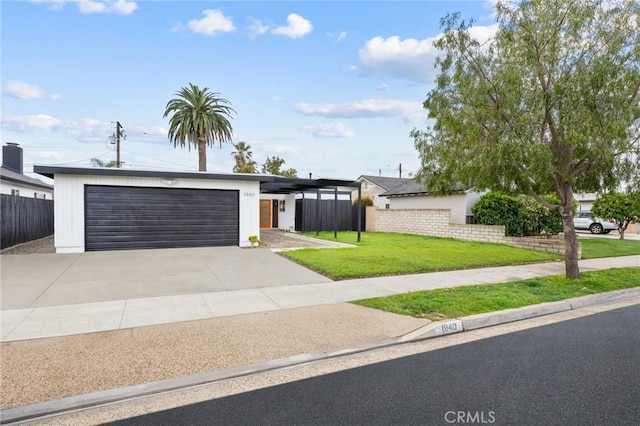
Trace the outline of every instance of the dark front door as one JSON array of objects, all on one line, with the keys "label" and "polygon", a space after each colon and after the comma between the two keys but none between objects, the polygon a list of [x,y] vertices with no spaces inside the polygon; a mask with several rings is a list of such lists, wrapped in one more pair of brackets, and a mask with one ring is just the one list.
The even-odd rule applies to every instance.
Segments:
[{"label": "dark front door", "polygon": [[272,205],[272,227],[274,228],[278,228],[278,215],[279,209],[278,200],[273,200]]},{"label": "dark front door", "polygon": [[222,246],[239,246],[239,191],[230,190],[194,189],[105,186],[96,186],[86,185],[85,190],[85,251],[106,250]]}]

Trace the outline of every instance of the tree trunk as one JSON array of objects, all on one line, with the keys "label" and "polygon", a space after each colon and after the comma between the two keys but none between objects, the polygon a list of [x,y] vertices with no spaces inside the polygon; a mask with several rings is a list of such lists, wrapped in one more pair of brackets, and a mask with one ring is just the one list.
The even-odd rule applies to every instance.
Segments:
[{"label": "tree trunk", "polygon": [[571,185],[567,183],[563,183],[561,188],[563,193],[561,198],[562,200],[561,214],[563,222],[563,226],[565,245],[565,274],[568,279],[581,279],[578,262],[578,245],[577,238],[573,221],[573,193]]},{"label": "tree trunk", "polygon": [[199,171],[202,172],[206,172],[206,141],[201,139],[199,140],[198,141],[198,149],[199,167]]}]

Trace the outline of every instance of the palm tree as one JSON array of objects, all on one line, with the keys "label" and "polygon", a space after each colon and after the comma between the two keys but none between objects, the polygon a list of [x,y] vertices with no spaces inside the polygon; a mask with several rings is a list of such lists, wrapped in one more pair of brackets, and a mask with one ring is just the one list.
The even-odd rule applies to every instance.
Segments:
[{"label": "palm tree", "polygon": [[115,168],[116,166],[116,161],[111,160],[113,161],[106,162],[98,158],[90,158],[90,163],[92,167],[102,167]]},{"label": "palm tree", "polygon": [[219,92],[209,92],[208,88],[201,89],[190,82],[188,87],[184,87],[175,93],[176,97],[167,103],[163,118],[170,115],[168,137],[174,143],[174,147],[188,145],[189,151],[192,144],[198,147],[199,171],[206,171],[206,145],[215,145],[216,139],[221,143],[230,141],[232,137],[232,127],[230,122],[231,114],[235,112],[227,99],[219,97]]},{"label": "palm tree", "polygon": [[236,163],[233,169],[233,173],[256,173],[255,167],[256,163],[252,159],[253,154],[250,150],[251,146],[242,141],[233,144],[235,151],[231,153],[234,157]]}]

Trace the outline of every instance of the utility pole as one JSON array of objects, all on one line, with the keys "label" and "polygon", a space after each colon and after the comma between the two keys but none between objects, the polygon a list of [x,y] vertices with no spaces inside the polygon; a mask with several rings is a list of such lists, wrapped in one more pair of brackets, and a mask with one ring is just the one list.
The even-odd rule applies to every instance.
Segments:
[{"label": "utility pole", "polygon": [[399,178],[402,178],[402,165],[403,164],[399,163]]},{"label": "utility pole", "polygon": [[124,130],[121,125],[119,121],[117,121],[116,124],[116,168],[121,168],[120,153],[120,144],[121,138],[126,139],[126,135],[124,134]]}]

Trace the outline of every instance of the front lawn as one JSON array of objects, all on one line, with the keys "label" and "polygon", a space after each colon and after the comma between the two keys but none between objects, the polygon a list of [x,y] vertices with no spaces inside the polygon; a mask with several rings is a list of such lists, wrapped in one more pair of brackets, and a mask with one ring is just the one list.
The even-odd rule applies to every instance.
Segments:
[{"label": "front lawn", "polygon": [[640,255],[640,241],[636,240],[625,240],[606,238],[582,237],[584,238],[578,238],[582,245],[582,259],[586,259],[621,256]]},{"label": "front lawn", "polygon": [[640,286],[640,268],[622,268],[582,273],[582,280],[570,280],[561,275],[536,278],[503,284],[477,285],[424,291],[358,301],[353,303],[394,313],[435,320],[447,319],[548,302],[557,301],[580,296]]},{"label": "front lawn", "polygon": [[[560,255],[511,247],[501,244],[483,243],[415,235],[377,232],[377,233],[362,233],[362,241],[357,248],[325,249],[304,249],[281,253],[286,257],[333,279],[341,279],[387,275],[392,275],[493,266],[500,266],[562,259]],[[356,244],[356,232],[339,232],[337,241],[347,243]],[[321,232],[320,238],[334,241],[333,232]],[[315,233],[305,234],[315,237]]]}]

